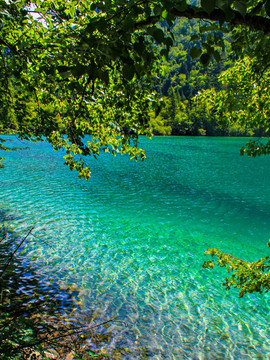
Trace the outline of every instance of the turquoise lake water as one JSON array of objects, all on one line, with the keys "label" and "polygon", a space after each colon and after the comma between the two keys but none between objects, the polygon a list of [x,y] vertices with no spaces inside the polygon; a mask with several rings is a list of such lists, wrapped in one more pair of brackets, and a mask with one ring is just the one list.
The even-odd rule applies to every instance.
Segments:
[{"label": "turquoise lake water", "polygon": [[[202,270],[202,263],[207,259],[203,254],[208,247],[217,247],[244,259],[251,261],[270,253],[266,245],[270,234],[270,157],[250,159],[239,155],[239,150],[246,140],[241,138],[155,137],[152,141],[143,137],[140,142],[146,151],[147,158],[143,163],[130,161],[127,157],[102,155],[96,160],[90,157],[88,161],[92,168],[92,177],[90,181],[79,180],[76,173],[63,166],[62,155],[53,151],[47,143],[27,144],[29,149],[4,154],[6,167],[0,170],[0,208],[14,216],[13,226],[20,232],[35,224],[34,235],[39,246],[32,248],[28,255],[35,262],[42,266],[42,272],[52,281],[73,284],[82,289],[80,296],[84,311],[100,322],[116,317],[120,322],[109,323],[103,333],[112,333],[112,339],[104,346],[109,349],[128,348],[132,351],[123,355],[123,359],[270,359],[270,312],[269,295],[249,295],[239,300],[237,290],[227,292],[221,285],[226,272],[219,270]],[[15,140],[15,145],[23,145]]]}]

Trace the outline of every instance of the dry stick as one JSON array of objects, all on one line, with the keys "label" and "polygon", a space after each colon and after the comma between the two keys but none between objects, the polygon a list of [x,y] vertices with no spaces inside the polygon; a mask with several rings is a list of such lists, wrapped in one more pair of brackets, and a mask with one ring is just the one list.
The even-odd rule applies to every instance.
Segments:
[{"label": "dry stick", "polygon": [[34,227],[30,229],[27,234],[22,240],[20,243],[10,256],[10,257],[4,267],[2,271],[1,278],[5,272],[7,268],[10,264],[15,254],[18,250],[23,244],[27,238],[31,233],[33,231]]}]

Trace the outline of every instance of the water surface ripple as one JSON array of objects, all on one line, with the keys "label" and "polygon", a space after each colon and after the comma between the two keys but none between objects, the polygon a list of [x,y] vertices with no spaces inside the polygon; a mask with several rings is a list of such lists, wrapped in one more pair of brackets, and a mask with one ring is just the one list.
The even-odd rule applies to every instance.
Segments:
[{"label": "water surface ripple", "polygon": [[146,150],[147,158],[142,164],[129,161],[127,157],[113,158],[104,153],[98,160],[88,159],[93,169],[92,179],[88,182],[78,179],[77,175],[62,165],[61,153],[55,153],[47,143],[30,144],[28,149],[6,154],[6,168],[0,170],[0,207],[16,217],[13,224],[18,232],[35,223],[35,237],[39,239],[28,255],[51,280],[74,284],[82,289],[80,297],[83,307],[97,323],[115,317],[123,322],[110,323],[105,332],[113,334],[105,346],[113,350],[123,348],[124,359],[270,359],[269,326],[270,321],[268,295],[251,295],[239,300],[236,291],[226,292],[222,286],[224,272],[217,270],[201,270],[205,249],[214,246],[248,260],[254,260],[266,254],[270,227],[270,157],[251,159],[240,157],[239,150],[246,139],[210,138],[166,138],[142,139],[141,143]]}]

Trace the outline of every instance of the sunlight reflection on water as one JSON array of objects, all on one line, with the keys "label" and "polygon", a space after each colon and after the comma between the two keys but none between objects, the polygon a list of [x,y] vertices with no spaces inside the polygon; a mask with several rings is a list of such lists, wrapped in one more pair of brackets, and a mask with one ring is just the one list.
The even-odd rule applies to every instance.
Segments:
[{"label": "sunlight reflection on water", "polygon": [[241,359],[270,358],[268,296],[248,296],[242,300],[237,298],[237,292],[226,292],[221,285],[224,273],[218,270],[201,270],[205,248],[215,246],[251,261],[265,255],[270,225],[269,158],[249,159],[240,157],[238,153],[245,139],[201,138],[171,138],[141,139],[147,153],[147,160],[143,163],[130,162],[126,157],[111,158],[105,155],[94,161],[92,179],[88,182],[77,179],[77,175],[62,166],[61,156],[53,152],[46,143],[30,145],[31,149],[7,154],[6,168],[0,171],[0,206],[19,217],[14,223],[17,231],[24,229],[26,224],[36,222],[34,234],[50,244],[43,243],[29,251],[29,257],[34,256],[37,263],[42,264],[41,272],[53,280],[73,284],[82,289],[80,296],[84,311],[91,313],[97,323],[115,317],[124,323],[110,323],[104,331],[113,335],[104,346],[110,349],[130,349],[132,353],[122,350],[124,359]]}]

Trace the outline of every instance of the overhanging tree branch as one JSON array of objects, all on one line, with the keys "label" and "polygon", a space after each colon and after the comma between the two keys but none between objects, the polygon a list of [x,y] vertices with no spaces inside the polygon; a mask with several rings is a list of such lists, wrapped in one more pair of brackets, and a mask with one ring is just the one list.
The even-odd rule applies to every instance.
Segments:
[{"label": "overhanging tree branch", "polygon": [[15,54],[19,54],[19,52],[16,47],[16,46],[13,45],[8,42],[2,38],[0,36],[0,44],[1,44],[9,48],[11,52],[12,51]]},{"label": "overhanging tree branch", "polygon": [[204,19],[216,21],[224,20],[225,21],[232,25],[243,25],[248,27],[252,30],[258,30],[264,32],[265,35],[270,35],[270,19],[261,16],[255,15],[251,15],[247,14],[243,16],[237,11],[231,9],[230,15],[230,19],[226,18],[226,13],[220,9],[215,9],[209,14],[205,11],[200,11],[196,10],[191,6],[187,6],[187,9],[184,11],[180,11],[173,7],[170,12],[177,17],[185,17],[191,19]]},{"label": "overhanging tree branch", "polygon": [[[242,25],[247,27],[251,30],[255,30],[262,31],[266,35],[270,35],[270,19],[262,16],[247,14],[245,16],[241,15],[238,11],[234,10],[230,10],[230,16],[228,17],[224,11],[220,9],[214,9],[210,14],[202,9],[189,5],[187,7],[183,12],[173,7],[169,12],[171,14],[175,17],[184,17],[190,19],[198,19],[216,21],[222,22],[226,22],[232,25]],[[135,28],[138,29],[142,27],[147,25],[154,24],[160,21],[160,16],[152,16],[144,20],[136,23]]]}]

